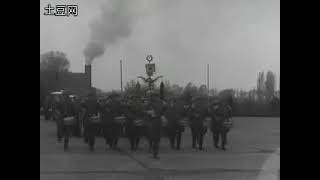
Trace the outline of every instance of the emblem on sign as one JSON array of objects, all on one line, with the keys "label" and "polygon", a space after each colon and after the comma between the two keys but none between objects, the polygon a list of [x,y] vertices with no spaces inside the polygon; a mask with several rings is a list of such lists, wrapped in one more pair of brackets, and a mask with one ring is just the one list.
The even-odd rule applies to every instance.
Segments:
[{"label": "emblem on sign", "polygon": [[153,60],[153,56],[152,55],[148,55],[146,58],[147,61],[150,62]]}]

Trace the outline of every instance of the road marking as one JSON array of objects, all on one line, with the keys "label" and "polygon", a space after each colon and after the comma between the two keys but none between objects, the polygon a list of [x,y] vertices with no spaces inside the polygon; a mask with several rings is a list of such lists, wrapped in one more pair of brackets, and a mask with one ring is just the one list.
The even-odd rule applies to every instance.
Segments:
[{"label": "road marking", "polygon": [[280,148],[279,148],[271,154],[265,162],[262,167],[262,169],[259,175],[258,176],[257,180],[276,180],[280,179]]}]

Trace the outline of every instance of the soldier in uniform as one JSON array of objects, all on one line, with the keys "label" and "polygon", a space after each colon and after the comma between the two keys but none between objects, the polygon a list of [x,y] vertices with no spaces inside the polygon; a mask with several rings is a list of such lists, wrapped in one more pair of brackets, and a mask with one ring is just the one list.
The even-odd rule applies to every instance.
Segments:
[{"label": "soldier in uniform", "polygon": [[111,131],[112,133],[112,120],[110,104],[109,99],[102,104],[101,109],[101,119],[102,123],[103,133],[105,140],[106,145],[109,145],[111,147],[112,136]]},{"label": "soldier in uniform", "polygon": [[218,149],[220,148],[218,144],[219,144],[219,137],[221,130],[221,125],[219,123],[217,118],[216,117],[216,110],[218,107],[218,105],[216,104],[212,104],[210,107],[209,115],[211,118],[212,119],[210,129],[212,133],[213,137],[213,140],[214,146],[217,150]]},{"label": "soldier in uniform", "polygon": [[[63,130],[64,144],[64,148],[65,152],[68,148],[69,146],[69,141],[71,134],[72,136],[72,131],[74,127],[75,124],[76,112],[75,106],[71,99],[67,96],[64,97],[62,116],[63,120]],[[67,118],[71,118],[71,122],[67,121]]]},{"label": "soldier in uniform", "polygon": [[46,96],[44,102],[44,112],[45,120],[49,120],[50,118],[50,107],[51,109],[50,97],[48,96]]},{"label": "soldier in uniform", "polygon": [[81,108],[80,99],[75,97],[74,96],[73,101],[75,108],[76,117],[76,121],[73,132],[73,135],[77,137],[81,137]]},{"label": "soldier in uniform", "polygon": [[62,97],[54,96],[53,105],[52,103],[54,114],[54,118],[56,122],[57,132],[57,140],[59,144],[62,140],[63,132],[63,115],[62,117],[63,109],[63,101]]},{"label": "soldier in uniform", "polygon": [[118,140],[122,132],[122,124],[119,123],[115,121],[116,118],[124,115],[124,107],[122,103],[121,102],[121,96],[117,94],[111,96],[112,100],[111,98],[110,106],[112,122],[111,123],[111,129],[110,135],[111,133],[110,141],[111,139],[110,146],[113,149],[117,149]]},{"label": "soldier in uniform", "polygon": [[219,149],[219,140],[221,136],[221,148],[222,150],[226,150],[225,146],[227,142],[227,133],[229,132],[230,128],[225,125],[225,123],[231,116],[231,107],[227,104],[223,103],[219,103],[219,104],[213,106],[213,108],[211,116],[212,117],[211,130],[213,134],[213,139],[215,148]]},{"label": "soldier in uniform", "polygon": [[228,104],[229,103],[224,103],[223,105],[224,109],[224,113],[225,119],[223,120],[225,120],[222,125],[222,130],[221,134],[222,140],[222,150],[226,150],[225,145],[227,145],[228,141],[227,140],[227,135],[233,125],[232,118],[232,105]]},{"label": "soldier in uniform", "polygon": [[155,159],[159,159],[158,152],[159,154],[160,137],[161,139],[162,124],[161,117],[163,114],[162,110],[163,110],[162,102],[157,96],[153,95],[150,100],[146,110],[147,110],[147,120],[149,123],[148,127],[149,135],[149,141],[150,149],[152,152],[154,160]]},{"label": "soldier in uniform", "polygon": [[179,107],[177,106],[181,104],[177,104],[176,99],[171,99],[169,105],[166,110],[165,115],[165,116],[168,120],[168,125],[167,129],[170,141],[171,148],[179,150],[180,149],[182,133],[184,131],[184,127],[183,127],[179,124],[179,120],[182,119],[182,115],[181,108],[183,107]]},{"label": "soldier in uniform", "polygon": [[204,125],[205,121],[205,118],[207,114],[207,110],[206,107],[202,106],[201,103],[199,104],[193,104],[192,106],[190,120],[190,125],[192,133],[192,147],[195,148],[196,148],[197,143],[199,146],[199,150],[202,150],[203,148],[203,138],[207,131],[207,127]]},{"label": "soldier in uniform", "polygon": [[196,104],[192,103],[190,110],[191,113],[189,117],[190,119],[190,127],[192,138],[192,148],[194,148],[195,150],[197,142],[196,129],[196,124],[194,116],[194,114],[193,114],[195,110],[195,105]]},{"label": "soldier in uniform", "polygon": [[84,121],[85,127],[85,141],[87,141],[89,145],[89,149],[90,151],[94,151],[95,138],[97,134],[97,132],[99,128],[99,122],[95,122],[91,121],[93,117],[95,117],[99,116],[100,108],[96,97],[94,93],[90,93],[85,101],[84,105],[85,111],[85,123]]},{"label": "soldier in uniform", "polygon": [[142,105],[137,98],[133,98],[126,112],[127,121],[126,122],[126,134],[130,142],[131,148],[132,151],[136,151],[138,149],[138,145],[140,140],[140,138],[143,134],[144,128],[143,117],[144,113],[143,115]]}]

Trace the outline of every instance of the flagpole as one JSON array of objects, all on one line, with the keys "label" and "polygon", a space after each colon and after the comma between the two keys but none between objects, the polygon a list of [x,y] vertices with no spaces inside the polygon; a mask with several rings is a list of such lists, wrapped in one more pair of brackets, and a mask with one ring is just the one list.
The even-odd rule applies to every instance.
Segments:
[{"label": "flagpole", "polygon": [[122,78],[122,60],[120,60],[120,79],[121,83],[120,81],[121,85],[121,97],[123,95],[123,91]]},{"label": "flagpole", "polygon": [[207,64],[207,97],[208,109],[209,111],[209,93],[210,89],[209,84],[209,64]]}]

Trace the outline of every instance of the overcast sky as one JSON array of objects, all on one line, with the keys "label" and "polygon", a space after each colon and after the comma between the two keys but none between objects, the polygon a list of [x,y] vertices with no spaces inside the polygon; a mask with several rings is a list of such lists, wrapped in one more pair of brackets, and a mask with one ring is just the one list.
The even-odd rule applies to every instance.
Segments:
[{"label": "overcast sky", "polygon": [[[109,46],[103,56],[94,60],[92,65],[93,73],[92,85],[105,90],[120,89],[120,75],[119,60],[123,59],[123,81],[136,80],[138,75],[145,75],[145,58],[148,54],[152,54],[157,67],[157,75],[162,75],[171,82],[184,86],[190,81],[197,85],[206,84],[206,65],[210,63],[210,87],[219,89],[232,88],[248,90],[256,86],[257,72],[271,70],[276,74],[278,80],[280,73],[280,0],[154,0],[138,0],[130,7],[135,13],[135,19],[130,34]],[[107,0],[40,0],[40,53],[52,50],[64,51],[71,62],[71,72],[83,72],[85,61],[83,51],[90,39],[90,23],[101,16],[101,7],[108,7],[112,4]],[[67,17],[47,16],[43,15],[45,6],[50,5],[78,5],[79,9],[78,17]]]}]

